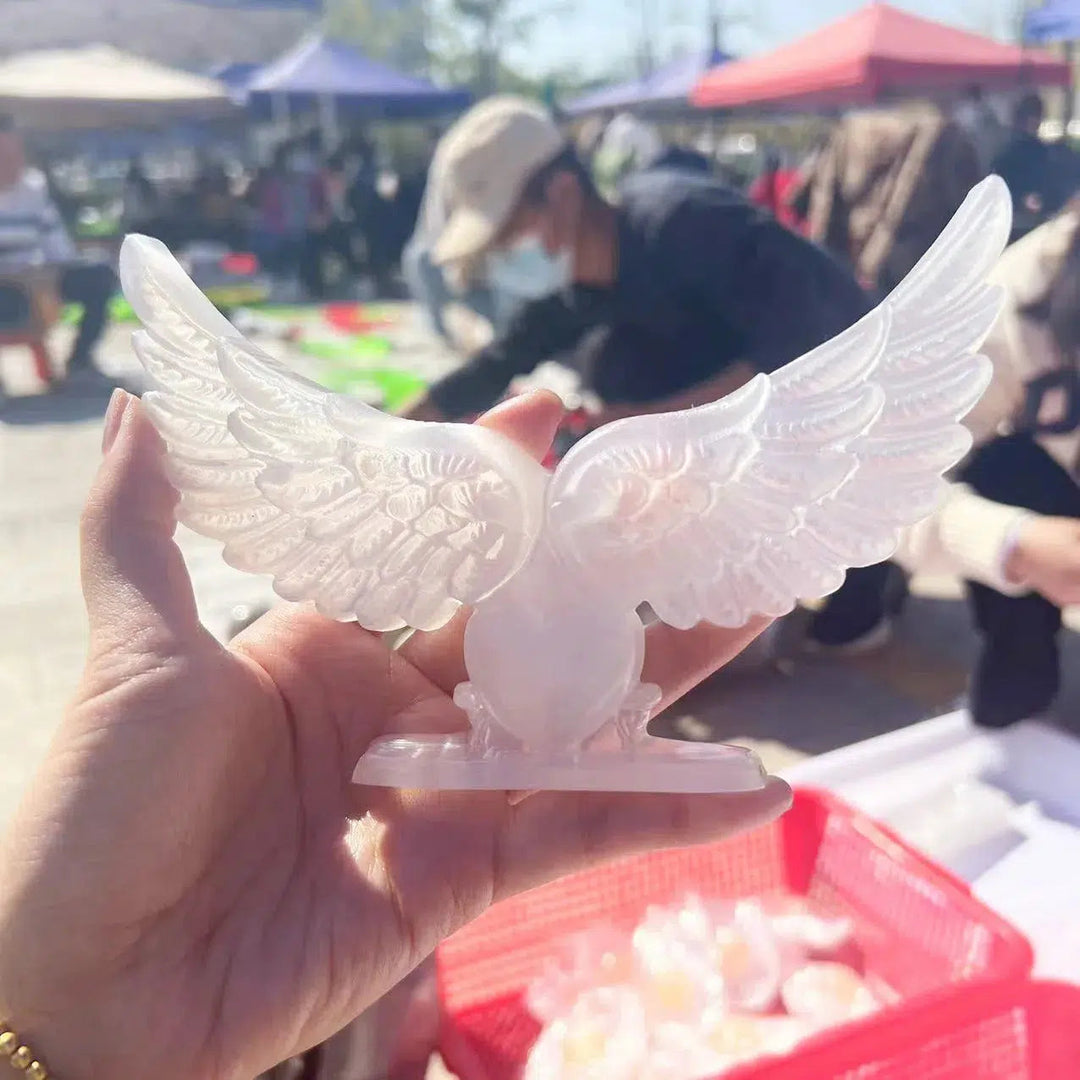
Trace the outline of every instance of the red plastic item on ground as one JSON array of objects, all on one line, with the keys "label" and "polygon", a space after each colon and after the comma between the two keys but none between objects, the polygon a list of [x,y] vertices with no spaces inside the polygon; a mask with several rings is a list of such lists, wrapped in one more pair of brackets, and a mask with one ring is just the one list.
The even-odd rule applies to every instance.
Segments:
[{"label": "red plastic item on ground", "polygon": [[232,252],[223,257],[220,264],[222,271],[231,275],[246,277],[255,276],[259,271],[259,261],[255,255],[242,252]]},{"label": "red plastic item on ground", "polygon": [[[792,810],[776,823],[717,844],[645,854],[564,879],[499,904],[443,944],[437,955],[440,998],[444,1014],[439,1047],[449,1067],[463,1080],[514,1080],[540,1030],[523,1005],[522,993],[564,938],[598,923],[631,929],[651,904],[676,904],[692,892],[706,899],[761,896],[785,892],[806,896],[815,906],[852,918],[866,972],[892,989],[901,1001],[873,1016],[823,1034],[804,1045],[823,1052],[860,1032],[869,1040],[905,1023],[906,1000],[928,994],[952,1004],[984,981],[1019,982],[1031,972],[1032,952],[1024,937],[972,896],[966,885],[900,841],[894,834],[825,792],[799,790]],[[765,1078],[764,1062],[731,1075]],[[802,1072],[803,1080],[830,1074]],[[938,1080],[931,1071],[918,1080]]]},{"label": "red plastic item on ground", "polygon": [[366,314],[364,305],[356,303],[331,303],[324,306],[324,317],[330,326],[342,332],[359,334],[372,333],[387,329],[393,325],[393,321],[385,318],[371,318]]},{"label": "red plastic item on ground", "polygon": [[894,1012],[892,1023],[862,1024],[827,1044],[808,1045],[789,1057],[727,1074],[723,1080],[861,1080],[1076,1080],[1080,1075],[1080,987],[1050,982],[1014,982],[969,988],[945,1001],[935,997],[908,1005],[902,1017]]}]

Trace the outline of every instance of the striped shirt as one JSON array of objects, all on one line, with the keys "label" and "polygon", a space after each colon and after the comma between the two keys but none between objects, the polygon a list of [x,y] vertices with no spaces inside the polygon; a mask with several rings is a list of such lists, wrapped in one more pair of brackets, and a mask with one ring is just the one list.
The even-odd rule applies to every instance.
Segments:
[{"label": "striped shirt", "polygon": [[0,192],[0,272],[9,272],[39,266],[61,264],[74,260],[76,252],[58,211],[49,195],[45,178],[38,170],[26,170],[14,185]]}]

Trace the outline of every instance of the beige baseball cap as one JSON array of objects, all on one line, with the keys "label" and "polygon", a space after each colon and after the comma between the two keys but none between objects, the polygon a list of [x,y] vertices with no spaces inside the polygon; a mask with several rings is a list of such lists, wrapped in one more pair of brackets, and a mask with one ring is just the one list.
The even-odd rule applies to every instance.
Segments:
[{"label": "beige baseball cap", "polygon": [[433,243],[432,258],[436,264],[467,262],[484,253],[508,221],[531,177],[569,145],[547,111],[540,106],[510,95],[485,100],[465,114],[445,135],[436,152],[439,183],[444,186],[448,219]]}]

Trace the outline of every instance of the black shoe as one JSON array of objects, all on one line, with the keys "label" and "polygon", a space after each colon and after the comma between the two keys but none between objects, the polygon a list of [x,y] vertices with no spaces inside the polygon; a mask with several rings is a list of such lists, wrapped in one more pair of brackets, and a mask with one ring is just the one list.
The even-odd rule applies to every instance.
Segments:
[{"label": "black shoe", "polygon": [[884,646],[890,640],[893,618],[900,613],[908,594],[906,574],[894,564],[881,564],[873,567],[853,569],[842,588],[826,599],[824,606],[811,619],[805,642],[807,651],[848,655],[868,652]]},{"label": "black shoe", "polygon": [[969,709],[974,723],[982,727],[1000,729],[1022,720],[1044,714],[1052,705],[1060,691],[1060,662],[1057,647],[1041,641],[1038,649],[1011,642],[1007,648],[995,643],[987,646],[978,659],[971,681]]},{"label": "black shoe", "polygon": [[883,617],[859,634],[842,641],[833,641],[823,640],[815,636],[812,625],[802,644],[803,650],[808,654],[820,656],[852,657],[866,655],[881,650],[891,643],[893,635],[893,620],[888,617]]}]

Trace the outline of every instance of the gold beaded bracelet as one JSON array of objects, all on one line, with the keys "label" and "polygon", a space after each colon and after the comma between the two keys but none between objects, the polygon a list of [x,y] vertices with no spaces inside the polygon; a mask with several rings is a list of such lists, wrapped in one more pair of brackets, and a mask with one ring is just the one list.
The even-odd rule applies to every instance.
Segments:
[{"label": "gold beaded bracelet", "polygon": [[6,1023],[0,1022],[0,1060],[6,1060],[13,1069],[20,1071],[30,1080],[50,1080],[50,1075],[45,1067],[36,1057],[34,1053]]}]

